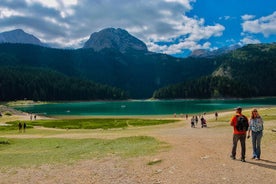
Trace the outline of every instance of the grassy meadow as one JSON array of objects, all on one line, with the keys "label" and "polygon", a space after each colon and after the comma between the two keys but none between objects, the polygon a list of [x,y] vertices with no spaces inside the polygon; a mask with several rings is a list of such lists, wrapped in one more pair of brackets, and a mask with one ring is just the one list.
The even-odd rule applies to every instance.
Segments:
[{"label": "grassy meadow", "polygon": [[[171,123],[174,121],[170,120],[157,120],[151,119],[153,120],[137,119],[110,119],[112,118],[105,119],[99,118],[101,119],[96,119],[92,118],[94,119],[63,119],[55,120],[51,119],[49,120],[41,120],[29,121],[27,122],[28,128],[32,128],[34,126],[41,126],[49,128],[71,129],[105,129],[122,128],[126,128],[130,126],[144,126],[155,125]],[[13,127],[17,127],[18,120],[7,123],[12,125]]]},{"label": "grassy meadow", "polygon": [[[19,120],[7,122],[5,126],[0,126],[0,134],[6,136],[0,136],[0,159],[1,167],[21,167],[36,166],[44,164],[53,164],[64,163],[69,164],[84,159],[98,158],[106,156],[134,157],[153,154],[160,150],[168,148],[169,145],[152,137],[146,136],[134,136],[109,139],[81,138],[49,138],[48,135],[53,135],[76,133],[80,134],[87,133],[93,129],[98,129],[104,131],[118,129],[123,131],[126,127],[155,125],[175,122],[174,120],[134,119],[117,119],[103,118],[101,119],[53,119],[30,121],[24,121],[27,125],[26,131],[19,132],[18,125]],[[44,136],[48,138],[37,138],[36,135]],[[40,127],[44,127],[45,129],[34,128],[39,126]],[[6,138],[12,136],[10,137],[16,136],[19,138]]]},{"label": "grassy meadow", "polygon": [[160,142],[152,137],[140,136],[134,136],[132,137],[126,137],[109,140],[110,139],[75,139],[53,138],[37,138],[15,139],[0,138],[0,159],[1,167],[9,167],[36,166],[44,164],[54,164],[63,163],[70,164],[83,159],[100,158],[106,156],[134,157],[152,154],[156,153],[159,150],[168,146],[164,143]]}]

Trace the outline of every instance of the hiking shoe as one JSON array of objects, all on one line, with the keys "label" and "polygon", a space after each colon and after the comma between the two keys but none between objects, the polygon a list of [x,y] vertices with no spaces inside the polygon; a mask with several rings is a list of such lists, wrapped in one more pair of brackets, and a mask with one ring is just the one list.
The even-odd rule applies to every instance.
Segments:
[{"label": "hiking shoe", "polygon": [[254,156],[250,159],[256,159],[256,156]]},{"label": "hiking shoe", "polygon": [[245,162],[245,159],[241,159],[242,162]]},{"label": "hiking shoe", "polygon": [[260,160],[260,158],[256,157],[255,160]]},{"label": "hiking shoe", "polygon": [[236,156],[231,155],[230,154],[230,158],[233,160],[237,159],[234,157]]}]

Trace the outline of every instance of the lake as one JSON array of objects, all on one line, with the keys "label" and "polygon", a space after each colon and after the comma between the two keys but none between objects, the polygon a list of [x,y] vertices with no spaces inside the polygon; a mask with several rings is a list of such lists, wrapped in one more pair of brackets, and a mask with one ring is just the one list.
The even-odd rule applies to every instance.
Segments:
[{"label": "lake", "polygon": [[231,110],[238,106],[245,108],[261,107],[268,106],[276,106],[276,98],[258,98],[256,99],[230,99],[224,100],[220,99],[204,100],[141,100],[119,101],[104,101],[82,102],[74,102],[54,103],[35,105],[28,105],[16,107],[16,109],[26,112],[31,113],[44,115],[49,116],[113,116],[132,115],[167,115],[176,113],[177,114],[195,114],[227,110]]}]

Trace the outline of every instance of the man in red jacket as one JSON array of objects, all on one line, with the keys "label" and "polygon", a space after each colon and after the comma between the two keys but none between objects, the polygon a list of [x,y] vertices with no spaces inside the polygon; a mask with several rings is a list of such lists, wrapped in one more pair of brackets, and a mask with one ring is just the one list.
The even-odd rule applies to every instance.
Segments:
[{"label": "man in red jacket", "polygon": [[[245,158],[246,146],[245,142],[246,140],[246,134],[248,127],[248,118],[242,114],[242,109],[241,107],[237,107],[236,110],[236,115],[232,117],[231,122],[230,120],[230,125],[233,126],[233,142],[231,156],[230,156],[233,160],[236,159],[236,154],[237,144],[239,140],[241,144],[241,161],[244,162],[245,162]],[[247,127],[240,129],[238,125],[238,122],[240,118],[243,118],[243,120],[247,126]]]}]

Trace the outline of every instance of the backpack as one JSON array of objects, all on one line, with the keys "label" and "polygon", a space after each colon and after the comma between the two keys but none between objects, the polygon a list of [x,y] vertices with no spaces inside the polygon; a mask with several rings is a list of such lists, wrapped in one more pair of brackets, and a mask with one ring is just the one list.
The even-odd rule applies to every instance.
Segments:
[{"label": "backpack", "polygon": [[243,115],[239,116],[240,115],[236,115],[237,121],[236,128],[239,132],[246,131],[247,131],[249,126],[247,118]]}]

